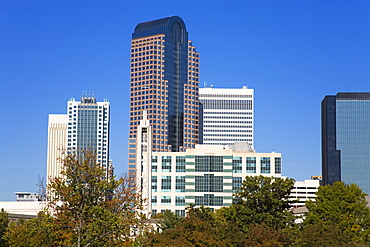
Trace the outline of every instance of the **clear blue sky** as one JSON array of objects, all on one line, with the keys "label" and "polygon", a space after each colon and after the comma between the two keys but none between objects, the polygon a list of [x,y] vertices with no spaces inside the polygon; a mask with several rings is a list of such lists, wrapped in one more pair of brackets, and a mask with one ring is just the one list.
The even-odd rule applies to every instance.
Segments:
[{"label": "clear blue sky", "polygon": [[118,174],[127,170],[127,143],[129,112],[129,56],[131,35],[137,23],[175,15],[180,16],[185,22],[191,39],[201,56],[201,81],[216,87],[229,87],[238,88],[245,85],[255,89],[255,148],[257,152],[281,152],[283,156],[283,175],[302,180],[321,173],[320,103],[324,96],[341,92],[370,92],[370,1],[326,0],[259,1],[255,0],[227,1],[80,1],[27,1],[0,0],[0,113],[0,201],[15,200],[14,192],[23,191],[35,192],[38,175],[46,177],[47,125],[48,113],[66,113],[66,101],[71,97],[79,98],[83,91],[94,92],[98,100],[109,99],[111,103],[111,158]]}]

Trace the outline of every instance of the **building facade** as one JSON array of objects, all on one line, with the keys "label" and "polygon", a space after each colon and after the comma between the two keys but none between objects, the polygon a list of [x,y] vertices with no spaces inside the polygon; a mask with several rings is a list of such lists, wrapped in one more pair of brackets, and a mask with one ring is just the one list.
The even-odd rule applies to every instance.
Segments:
[{"label": "building facade", "polygon": [[49,179],[59,176],[62,168],[63,150],[65,150],[67,145],[67,138],[68,118],[68,114],[49,114],[48,119],[48,139],[47,162],[47,184],[49,184]]},{"label": "building facade", "polygon": [[90,151],[95,151],[97,155],[97,160],[106,170],[106,174],[110,176],[112,168],[109,159],[109,131],[110,109],[110,104],[107,99],[102,102],[97,102],[95,97],[81,97],[81,101],[77,101],[72,97],[67,104],[67,114],[49,114],[48,142],[47,183],[52,178],[59,176],[62,168],[61,158],[63,158],[63,151],[71,152]]},{"label": "building facade", "polygon": [[225,146],[202,145],[198,145],[193,149],[189,149],[184,152],[152,152],[151,156],[143,166],[144,169],[148,168],[143,177],[143,185],[148,187],[145,191],[144,197],[148,199],[148,210],[152,215],[166,210],[170,210],[184,217],[186,205],[193,204],[197,206],[203,205],[215,209],[231,205],[233,195],[241,186],[243,179],[247,176],[256,176],[261,175],[268,176],[281,177],[281,154],[277,153],[256,153],[249,148],[251,147],[245,144],[243,150],[236,150],[232,147],[225,149]]},{"label": "building facade", "polygon": [[342,181],[348,184],[353,183],[357,184],[365,193],[370,194],[370,93],[339,93],[335,95],[326,96],[322,102],[322,181],[323,185],[334,183],[336,181]]},{"label": "building facade", "polygon": [[305,203],[310,200],[315,201],[317,196],[316,195],[317,190],[318,192],[318,188],[320,185],[320,180],[314,180],[310,179],[312,180],[296,181],[292,190],[291,191],[289,199],[292,201],[296,201],[289,204],[293,207],[301,207],[305,206]]},{"label": "building facade", "polygon": [[152,135],[150,121],[146,118],[147,114],[145,111],[138,127],[138,157],[137,181],[138,189],[147,203],[146,214],[154,214],[168,210],[175,212],[179,215],[184,216],[186,206],[190,204],[201,205],[215,209],[232,204],[232,196],[241,186],[243,179],[247,176],[256,176],[260,175],[277,177],[281,177],[282,165],[280,153],[256,153],[250,145],[246,142],[238,142],[231,146],[213,145],[196,145],[194,149],[188,149],[182,152],[154,152],[151,147]]},{"label": "building facade", "polygon": [[137,133],[139,124],[143,117],[143,111],[147,111],[147,118],[152,128],[152,150],[162,152],[174,152],[183,151],[189,148],[194,148],[198,141],[198,110],[199,104],[198,99],[199,77],[199,54],[189,40],[184,21],[179,17],[173,16],[167,18],[141,23],[136,26],[132,37],[131,49],[130,100],[130,122],[129,145],[129,171],[130,177],[135,177],[136,171]]},{"label": "building facade", "polygon": [[200,112],[199,139],[199,143],[210,145],[231,145],[235,142],[248,142],[253,148],[254,144],[254,90],[244,87],[237,89],[215,88],[212,87],[202,88],[199,89]]}]

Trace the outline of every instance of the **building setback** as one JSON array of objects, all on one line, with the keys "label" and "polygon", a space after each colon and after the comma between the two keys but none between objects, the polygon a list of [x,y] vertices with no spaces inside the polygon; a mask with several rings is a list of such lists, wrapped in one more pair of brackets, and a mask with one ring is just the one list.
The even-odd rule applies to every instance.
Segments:
[{"label": "building setback", "polygon": [[235,142],[248,142],[253,148],[254,144],[254,94],[254,90],[245,86],[239,89],[219,88],[208,87],[199,89],[200,112],[199,137],[199,143],[210,145],[231,145]]},{"label": "building setback", "polygon": [[194,148],[198,141],[198,118],[199,58],[199,54],[189,40],[184,21],[178,15],[167,18],[141,23],[136,26],[132,37],[131,51],[130,98],[130,122],[129,145],[129,171],[130,177],[135,177],[136,172],[137,132],[137,127],[143,118],[143,111],[147,111],[147,118],[152,128],[152,150],[158,152],[174,152],[183,151],[189,148]]},{"label": "building setback", "polygon": [[336,95],[330,95],[325,97],[321,104],[322,122],[322,179],[323,185],[331,184],[337,181],[342,181],[348,184],[353,183],[357,184],[365,193],[370,194],[370,93],[339,93]]},{"label": "building setback", "polygon": [[69,152],[92,151],[96,152],[97,160],[106,171],[107,175],[111,174],[112,167],[109,161],[109,130],[110,108],[110,104],[107,99],[102,102],[97,102],[95,97],[81,97],[81,101],[76,101],[72,97],[67,104],[67,114],[49,114],[48,136],[47,183],[52,178],[59,176],[62,168],[62,164],[60,160],[65,150]]}]

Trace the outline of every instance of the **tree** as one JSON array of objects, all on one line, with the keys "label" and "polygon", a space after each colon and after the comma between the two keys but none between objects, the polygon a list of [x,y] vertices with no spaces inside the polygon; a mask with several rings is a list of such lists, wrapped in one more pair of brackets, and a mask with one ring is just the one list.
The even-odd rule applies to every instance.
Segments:
[{"label": "tree", "polygon": [[166,210],[162,213],[160,213],[154,216],[153,218],[158,220],[157,227],[162,231],[164,231],[168,229],[172,229],[176,227],[177,224],[181,222],[182,218],[182,217],[173,212],[169,210]]},{"label": "tree", "polygon": [[60,177],[54,178],[48,186],[52,196],[48,207],[54,219],[53,224],[54,231],[59,232],[61,236],[57,241],[56,245],[92,246],[115,246],[131,240],[132,235],[140,234],[143,222],[144,216],[139,213],[142,206],[139,193],[135,193],[135,188],[129,185],[134,184],[124,177],[117,180],[114,178],[107,179],[105,172],[101,165],[96,162],[96,155],[92,152],[84,152],[81,154],[68,154],[63,162],[64,168]]},{"label": "tree", "polygon": [[[332,185],[320,186],[316,194],[317,196],[315,202],[309,200],[306,204],[309,211],[303,223],[305,228],[312,227],[312,225],[316,225],[315,230],[322,233],[331,232],[336,229],[350,238],[353,243],[368,243],[369,239],[370,214],[370,210],[365,199],[365,194],[356,184],[345,184],[342,182],[336,182]],[[322,234],[318,234],[318,236],[323,236]]]},{"label": "tree", "polygon": [[231,246],[222,241],[222,237],[219,233],[217,227],[215,227],[213,213],[210,209],[203,206],[196,208],[191,204],[187,209],[187,217],[182,218],[173,225],[173,227],[167,228],[159,233],[149,233],[145,246],[177,246],[181,247],[196,246]]},{"label": "tree", "polygon": [[293,187],[294,183],[294,179],[286,178],[278,178],[259,176],[247,176],[243,182],[241,187],[234,195],[235,198],[233,204],[229,207],[220,209],[217,213],[219,218],[226,218],[227,221],[233,222],[240,227],[243,232],[248,233],[252,223],[257,225],[264,224],[272,230],[277,230],[286,228],[293,224],[294,224],[294,218],[292,210],[291,212],[288,198]]},{"label": "tree", "polygon": [[10,246],[17,247],[25,246],[36,247],[43,247],[52,246],[55,241],[59,236],[58,232],[54,232],[52,228],[54,219],[49,215],[42,211],[38,213],[37,217],[29,220],[19,219],[21,220],[11,222],[5,234],[4,239],[6,239]]},{"label": "tree", "polygon": [[2,238],[5,233],[9,223],[8,214],[3,208],[2,208],[0,212],[0,246],[7,246],[7,242],[6,240]]}]

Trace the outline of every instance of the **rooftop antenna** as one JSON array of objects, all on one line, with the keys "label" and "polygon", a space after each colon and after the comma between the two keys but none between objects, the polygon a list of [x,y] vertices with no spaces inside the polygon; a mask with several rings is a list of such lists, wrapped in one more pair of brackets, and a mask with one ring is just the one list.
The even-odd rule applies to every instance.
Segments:
[{"label": "rooftop antenna", "polygon": [[204,88],[206,88],[206,81],[204,81]]}]

